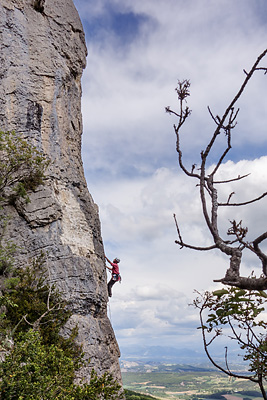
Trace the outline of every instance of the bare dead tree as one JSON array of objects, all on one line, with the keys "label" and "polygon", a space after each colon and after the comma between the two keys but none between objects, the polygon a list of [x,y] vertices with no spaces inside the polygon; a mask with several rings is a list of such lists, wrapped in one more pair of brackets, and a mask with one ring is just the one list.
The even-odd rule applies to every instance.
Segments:
[{"label": "bare dead tree", "polygon": [[[232,132],[236,125],[239,108],[235,108],[237,102],[240,98],[249,82],[257,71],[263,71],[265,75],[267,72],[267,68],[259,65],[267,53],[266,48],[259,56],[252,67],[249,72],[244,70],[245,78],[240,88],[222,116],[214,115],[208,106],[209,113],[216,126],[212,136],[206,147],[201,153],[200,167],[197,171],[194,164],[190,170],[185,167],[180,142],[180,132],[182,127],[191,114],[191,110],[187,107],[187,99],[190,95],[190,82],[187,80],[179,81],[176,90],[178,96],[179,108],[177,112],[170,109],[170,107],[166,107],[166,112],[177,117],[178,121],[174,126],[176,138],[176,150],[178,154],[179,165],[181,169],[188,177],[196,179],[198,183],[200,194],[200,198],[204,219],[214,243],[207,247],[196,246],[184,243],[179,226],[175,214],[174,217],[178,235],[178,240],[175,242],[182,247],[193,249],[199,251],[207,251],[213,249],[218,249],[229,257],[229,266],[224,277],[216,281],[229,285],[251,290],[263,290],[267,289],[267,255],[261,250],[260,246],[267,238],[267,231],[263,233],[250,242],[246,241],[247,228],[242,226],[242,221],[238,222],[233,220],[227,234],[228,238],[224,239],[220,233],[218,227],[218,215],[220,207],[233,207],[246,206],[259,201],[267,195],[265,191],[262,195],[244,202],[238,203],[232,202],[233,192],[229,194],[227,202],[219,202],[218,197],[218,187],[217,186],[244,179],[249,175],[238,176],[228,180],[216,180],[215,176],[225,159],[232,146],[231,142],[232,136]],[[243,249],[247,249],[257,256],[262,268],[262,274],[259,278],[251,277],[244,277],[240,276],[240,271]],[[226,144],[218,158],[216,163],[211,172],[207,173],[207,167],[210,153],[214,146],[219,136],[222,132],[225,134]],[[234,239],[229,241],[229,235],[233,235]]]}]

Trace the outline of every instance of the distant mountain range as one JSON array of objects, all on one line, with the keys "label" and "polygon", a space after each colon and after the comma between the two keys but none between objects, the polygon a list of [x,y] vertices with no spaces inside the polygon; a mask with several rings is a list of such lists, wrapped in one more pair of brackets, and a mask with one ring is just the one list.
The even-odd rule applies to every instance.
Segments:
[{"label": "distant mountain range", "polygon": [[[162,364],[176,364],[199,365],[211,366],[211,365],[203,349],[197,350],[186,348],[178,348],[166,346],[139,346],[125,347],[121,346],[121,360],[131,362],[137,362],[141,364],[147,363],[151,365],[154,363],[157,364],[161,363]],[[233,363],[236,365],[243,365],[242,357],[238,357],[238,351],[231,350],[231,353],[229,350],[229,362]],[[216,361],[224,362],[224,353],[218,351],[215,355]],[[223,349],[219,349],[222,351]]]},{"label": "distant mountain range", "polygon": [[130,361],[141,360],[146,361],[164,362],[183,363],[187,363],[191,362],[198,363],[203,361],[207,361],[207,358],[203,351],[198,351],[186,348],[180,349],[172,347],[164,346],[135,346],[131,347],[121,347],[121,359]]}]

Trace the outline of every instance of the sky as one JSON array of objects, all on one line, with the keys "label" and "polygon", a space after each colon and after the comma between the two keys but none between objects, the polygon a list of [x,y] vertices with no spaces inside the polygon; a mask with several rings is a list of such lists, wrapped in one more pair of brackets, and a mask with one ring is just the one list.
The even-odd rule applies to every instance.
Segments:
[{"label": "sky", "polygon": [[[199,165],[201,151],[212,136],[215,126],[207,110],[209,105],[214,115],[221,115],[237,92],[245,77],[243,70],[249,70],[267,44],[267,2],[263,0],[74,0],[84,27],[88,51],[87,64],[82,81],[83,143],[82,148],[84,168],[89,190],[99,209],[105,252],[108,258],[119,257],[122,283],[116,283],[109,303],[108,312],[123,356],[129,346],[172,346],[178,348],[199,348],[201,344],[198,315],[195,309],[189,305],[196,296],[195,291],[212,290],[220,286],[212,281],[222,278],[229,265],[227,258],[217,251],[200,253],[189,249],[181,249],[175,242],[177,235],[173,217],[175,212],[185,242],[196,245],[211,245],[212,241],[202,217],[197,182],[186,177],[178,167],[173,126],[175,119],[164,111],[166,106],[179,110],[175,89],[178,80],[189,79],[191,83],[188,105],[192,112],[181,133],[184,162],[188,168],[194,163]],[[248,200],[265,191],[267,176],[267,115],[266,76],[259,70],[238,102],[240,110],[232,142],[233,146],[220,174],[221,179],[235,177],[239,174],[251,173],[247,179],[223,188],[221,195],[226,200],[230,192],[235,191],[235,200]],[[220,228],[224,238],[231,219],[242,220],[249,229],[248,240],[266,231],[267,199],[250,207],[224,210],[220,214]],[[259,262],[248,254],[244,260],[242,274],[247,277],[253,270],[260,275]],[[213,164],[224,147],[224,137],[222,133],[220,144],[209,160],[209,165]]]}]

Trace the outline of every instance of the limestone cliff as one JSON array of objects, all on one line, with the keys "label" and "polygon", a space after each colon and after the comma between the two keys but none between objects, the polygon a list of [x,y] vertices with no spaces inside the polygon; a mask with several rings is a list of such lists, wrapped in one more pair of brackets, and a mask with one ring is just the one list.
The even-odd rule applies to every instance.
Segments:
[{"label": "limestone cliff", "polygon": [[[87,189],[81,158],[81,145],[82,123],[80,103],[81,97],[81,75],[86,63],[86,48],[83,30],[78,14],[71,0],[0,0],[0,129],[6,131],[14,130],[29,140],[46,154],[51,160],[45,185],[32,194],[30,204],[19,203],[8,211],[12,216],[7,235],[21,248],[17,260],[22,266],[29,260],[44,251],[46,255],[51,280],[59,287],[65,298],[69,300],[74,313],[66,328],[66,332],[77,323],[79,327],[78,341],[82,343],[87,358],[98,373],[111,372],[119,381],[121,378],[118,360],[119,352],[118,346],[106,312],[107,303],[106,277],[98,211]],[[81,376],[88,377],[90,368],[81,370]]]}]

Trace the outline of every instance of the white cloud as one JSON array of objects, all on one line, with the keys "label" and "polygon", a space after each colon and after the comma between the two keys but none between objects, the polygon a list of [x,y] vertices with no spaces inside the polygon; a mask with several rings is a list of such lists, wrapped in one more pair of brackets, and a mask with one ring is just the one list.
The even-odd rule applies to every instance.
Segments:
[{"label": "white cloud", "polygon": [[[173,216],[176,212],[184,240],[193,244],[209,245],[211,240],[208,230],[204,227],[196,184],[178,172],[174,133],[172,127],[174,120],[163,111],[165,106],[177,107],[174,88],[178,79],[189,78],[192,84],[188,106],[194,110],[182,133],[183,154],[186,166],[200,162],[200,152],[207,143],[215,127],[207,111],[208,104],[216,115],[221,115],[239,88],[244,78],[243,69],[249,70],[266,42],[266,27],[259,11],[266,5],[259,0],[252,2],[248,0],[187,1],[165,0],[123,0],[102,1],[75,0],[86,29],[89,53],[88,64],[83,80],[83,116],[84,124],[83,147],[84,165],[90,191],[99,206],[105,250],[110,257],[117,256],[121,258],[122,284],[113,286],[114,295],[111,301],[112,320],[119,341],[155,343],[164,342],[185,343],[185,331],[190,344],[198,334],[192,327],[197,325],[195,310],[187,307],[193,296],[193,289],[203,290],[214,288],[213,279],[222,278],[228,265],[227,257],[216,252],[200,253],[179,248],[174,242],[177,237]],[[259,158],[266,153],[266,77],[260,71],[247,88],[238,104],[241,108],[237,125],[233,132],[233,147],[220,175],[224,179],[251,172],[249,177],[236,183],[222,187],[220,197],[225,200],[235,190],[232,200],[249,199],[265,190],[266,157]],[[224,218],[220,225],[221,233],[227,232],[230,219],[242,220],[249,228],[249,239],[263,232],[267,214],[266,199],[249,207],[220,211]],[[145,16],[132,39],[118,35],[110,22],[116,13],[128,14],[139,21],[140,16]],[[244,275],[248,275],[252,266],[258,272],[256,259],[248,254],[243,269]],[[209,162],[214,163],[219,150],[215,150]],[[221,143],[226,138],[221,134]]]},{"label": "white cloud", "polygon": [[[147,286],[139,286],[131,290],[128,300],[118,295],[111,306],[112,310],[112,320],[117,334],[124,343],[124,339],[128,340],[130,335],[141,344],[143,340],[148,341],[154,339],[160,340],[163,335],[167,338],[167,342],[161,344],[170,344],[170,337],[175,337],[178,331],[180,335],[194,335],[194,330],[198,325],[198,320],[193,309],[188,309],[188,300],[185,295],[174,290],[169,286],[160,284],[154,288]],[[177,345],[177,338],[172,341]]]},{"label": "white cloud", "polygon": [[[162,2],[127,2],[127,6],[137,14],[144,13],[157,22],[152,28],[148,22],[148,27],[141,32],[137,40],[124,49],[122,55],[112,39],[112,32],[102,41],[88,40],[89,53],[87,69],[83,80],[84,94],[83,102],[85,131],[84,140],[84,156],[92,160],[96,168],[115,169],[117,173],[126,167],[144,168],[145,162],[148,167],[154,163],[153,156],[162,162],[170,157],[174,160],[172,153],[173,143],[171,121],[164,113],[164,106],[169,105],[177,107],[174,90],[177,79],[189,78],[192,82],[192,95],[189,106],[194,110],[191,121],[185,131],[198,132],[193,141],[191,135],[185,136],[186,144],[190,143],[190,148],[200,149],[214,127],[207,112],[208,104],[216,114],[222,112],[238,89],[245,76],[242,72],[243,68],[249,69],[257,55],[262,49],[262,29],[255,14],[251,13],[252,6],[248,4],[240,15],[240,3],[204,1],[200,3],[190,2]],[[261,94],[263,90],[261,81],[250,86],[246,100],[253,99],[249,105],[242,103],[244,124],[239,126],[248,142],[263,138],[263,127],[261,121],[266,105]],[[250,108],[252,116],[257,115],[255,123],[257,128],[253,135],[247,131],[246,117]],[[124,13],[126,6],[124,2],[118,1],[111,3]],[[87,11],[90,18],[90,4]]]},{"label": "white cloud", "polygon": [[[198,326],[197,312],[188,305],[195,296],[193,290],[210,290],[219,286],[212,280],[222,278],[229,266],[229,259],[218,251],[200,253],[180,248],[173,243],[177,236],[172,215],[176,211],[184,239],[188,243],[198,245],[212,245],[211,237],[204,225],[200,207],[198,189],[193,184],[190,188],[183,175],[166,169],[157,171],[150,177],[128,181],[118,181],[119,194],[114,196],[112,184],[100,183],[95,188],[97,197],[101,198],[99,205],[106,250],[107,254],[111,253],[111,257],[119,255],[121,259],[122,284],[114,286],[114,297],[111,301],[114,327],[119,338],[123,338],[127,327],[131,328],[131,336],[139,340],[153,332],[158,337],[164,335],[175,344],[182,333],[192,330],[191,334],[195,335],[193,327]],[[228,162],[222,166],[221,178],[226,179],[250,172],[250,176],[233,184],[240,200],[244,198],[249,199],[261,193],[266,183],[266,178],[262,172],[267,169],[267,156],[253,161]],[[221,232],[224,238],[231,218],[242,219],[249,226],[254,238],[265,231],[265,222],[267,218],[266,198],[254,208],[242,207],[229,212],[222,208]],[[260,274],[260,264],[254,255],[245,256],[242,272],[245,276],[250,275],[252,267],[256,273]],[[227,189],[224,185],[223,197],[227,198],[233,187]],[[106,196],[100,196],[104,191]],[[173,334],[177,331],[177,337]]]}]

